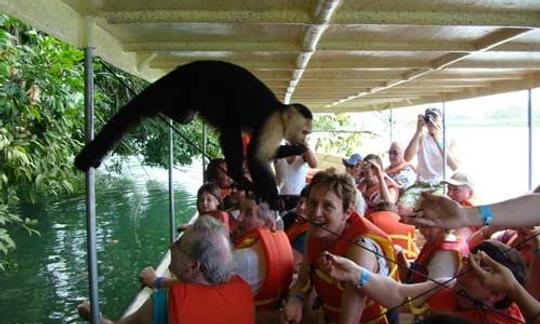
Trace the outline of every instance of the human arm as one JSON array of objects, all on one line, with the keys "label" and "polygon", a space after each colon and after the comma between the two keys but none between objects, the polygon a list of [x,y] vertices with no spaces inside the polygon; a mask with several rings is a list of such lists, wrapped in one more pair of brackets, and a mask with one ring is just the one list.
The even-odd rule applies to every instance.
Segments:
[{"label": "human arm", "polygon": [[447,153],[447,163],[450,168],[454,171],[455,171],[459,168],[460,162],[458,152],[458,147],[456,142],[452,139],[449,145]]},{"label": "human arm", "polygon": [[[128,316],[122,318],[115,322],[111,320],[100,314],[100,324],[115,324],[113,323],[121,324],[152,323],[152,298],[148,298],[139,309],[134,312]],[[77,306],[77,310],[81,318],[87,321],[91,321],[91,314],[90,303],[87,301],[85,301]]]},{"label": "human arm", "polygon": [[369,162],[372,168],[374,168],[376,174],[379,182],[380,194],[383,202],[392,203],[392,204],[396,203],[398,196],[398,192],[395,187],[389,188],[387,184],[385,174],[381,167],[375,162]]},{"label": "human arm", "polygon": [[[416,225],[434,226],[444,228],[457,228],[467,226],[484,225],[479,208],[465,208],[461,206],[456,202],[446,197],[433,195],[428,193],[424,193],[423,211],[417,214],[413,217],[403,217],[404,222]],[[540,224],[540,214],[537,213],[540,206],[540,194],[528,194],[523,196],[486,206],[491,210],[492,218],[490,225],[494,226],[509,227],[532,226]],[[507,216],[512,214],[512,218]]]},{"label": "human arm", "polygon": [[[341,310],[339,323],[359,323],[363,312],[365,308],[365,304],[367,295],[362,291],[358,290],[355,285],[346,284],[344,288],[341,300]],[[347,258],[356,264],[371,272],[378,272],[378,263],[374,253],[370,251],[374,248],[368,244],[366,240],[360,237],[349,249],[347,253]]]},{"label": "human arm", "polygon": [[[458,157],[457,148],[457,144],[453,138],[450,142],[446,151],[447,155],[446,156],[447,160],[446,162],[450,168],[454,171],[458,169],[460,162]],[[429,134],[434,139],[437,144],[441,156],[444,156],[444,147],[443,142],[441,136],[441,129],[439,123],[433,123],[432,128]]]},{"label": "human arm", "polygon": [[300,268],[297,280],[290,290],[285,303],[281,311],[280,318],[281,323],[300,323],[303,316],[303,308],[304,300],[308,297],[311,290],[311,285],[309,279],[309,274],[310,266],[307,255],[308,247],[304,249],[303,259]]},{"label": "human arm", "polygon": [[310,168],[316,168],[318,164],[317,163],[316,157],[314,152],[309,148],[307,148],[307,150],[302,154],[303,160],[307,163]]},{"label": "human arm", "polygon": [[[145,267],[141,272],[139,276],[139,280],[146,286],[150,288],[162,288],[169,287],[178,282],[178,280],[172,278],[166,277],[158,277],[153,268],[154,267]],[[159,287],[155,287],[157,278],[161,278],[159,281]]]},{"label": "human arm", "polygon": [[[320,259],[320,267],[335,280],[344,282],[358,290],[360,290],[366,295],[386,307],[396,307],[403,303],[407,297],[413,297],[432,289],[434,293],[438,284],[430,281],[414,284],[404,284],[396,282],[392,278],[371,272],[368,275],[369,278],[366,284],[361,287],[356,287],[361,272],[363,268],[350,260],[346,258],[338,256],[325,252]],[[431,292],[417,299],[417,303],[421,304],[433,293]],[[436,280],[442,283],[446,282],[451,278],[441,278]]]},{"label": "human arm", "polygon": [[404,157],[405,161],[409,162],[414,158],[418,151],[419,143],[420,140],[422,135],[422,130],[425,125],[424,116],[422,115],[418,115],[417,120],[417,128],[415,132],[404,153]]},{"label": "human arm", "polygon": [[406,257],[404,249],[400,246],[396,244],[394,244],[394,249],[396,252],[396,262],[397,260],[399,267],[398,265],[399,278],[404,282],[409,275],[410,262],[409,261]]},{"label": "human arm", "polygon": [[540,273],[540,236],[536,235],[534,238],[534,246],[529,266],[529,274],[534,274],[536,275],[529,275],[527,282],[527,290],[536,300],[540,300],[540,276],[536,274]]},{"label": "human arm", "polygon": [[468,239],[467,244],[468,244],[470,248],[472,248],[482,241],[485,240],[490,239],[493,234],[501,229],[501,228],[493,226],[484,226],[477,231],[472,234]]},{"label": "human arm", "polygon": [[489,269],[483,269],[479,264],[475,256],[468,257],[470,268],[484,286],[489,287],[492,291],[502,293],[507,293],[512,300],[516,303],[523,314],[528,319],[527,323],[540,323],[540,303],[532,296],[525,289],[515,278],[510,270],[503,265],[495,261],[484,252],[480,250],[479,259]]}]

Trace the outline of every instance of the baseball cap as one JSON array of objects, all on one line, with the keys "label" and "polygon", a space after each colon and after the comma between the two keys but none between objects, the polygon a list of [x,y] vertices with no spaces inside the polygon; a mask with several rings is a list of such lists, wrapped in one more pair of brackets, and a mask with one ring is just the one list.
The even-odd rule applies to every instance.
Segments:
[{"label": "baseball cap", "polygon": [[353,153],[350,158],[346,159],[342,159],[343,164],[347,166],[353,166],[355,165],[363,159],[361,155],[357,153]]},{"label": "baseball cap", "polygon": [[472,189],[474,189],[474,182],[471,178],[470,176],[463,172],[459,171],[457,171],[452,175],[450,179],[442,182],[444,184],[449,184],[457,186],[466,185],[470,187]]}]

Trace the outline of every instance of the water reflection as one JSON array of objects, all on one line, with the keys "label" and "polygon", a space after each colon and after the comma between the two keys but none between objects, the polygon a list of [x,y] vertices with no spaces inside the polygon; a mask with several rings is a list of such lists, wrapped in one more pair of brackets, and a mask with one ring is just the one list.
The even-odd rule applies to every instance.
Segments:
[{"label": "water reflection", "polygon": [[[79,321],[75,306],[88,296],[88,276],[86,268],[86,229],[84,196],[80,194],[58,201],[42,201],[39,207],[21,206],[22,217],[38,218],[39,222],[36,228],[41,232],[41,237],[29,237],[23,230],[13,234],[18,247],[11,256],[15,268],[1,275],[0,311],[3,323],[66,323]],[[96,182],[96,211],[99,284],[101,310],[113,319],[120,315],[140,286],[137,280],[138,273],[144,266],[156,264],[168,245],[168,209],[167,170],[148,168],[142,169],[134,165],[128,165],[131,171],[128,177],[112,177],[108,175],[98,175]],[[176,223],[185,222],[194,212],[194,196],[201,181],[192,175],[201,173],[193,168],[190,174],[175,172],[175,189]]]}]

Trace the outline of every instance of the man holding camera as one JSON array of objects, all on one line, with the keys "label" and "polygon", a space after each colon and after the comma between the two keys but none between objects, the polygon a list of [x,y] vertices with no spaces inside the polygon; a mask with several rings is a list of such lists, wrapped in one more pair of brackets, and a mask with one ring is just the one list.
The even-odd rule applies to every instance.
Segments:
[{"label": "man holding camera", "polygon": [[459,161],[456,156],[456,144],[454,140],[449,141],[446,164],[444,162],[444,148],[442,134],[442,112],[436,108],[428,108],[423,115],[418,115],[417,128],[415,133],[405,151],[404,157],[405,161],[410,162],[416,155],[417,159],[417,177],[416,182],[403,193],[399,200],[398,207],[398,211],[400,215],[405,216],[410,215],[416,209],[420,208],[420,200],[422,192],[429,192],[439,194],[443,194],[443,167],[447,166],[454,171],[459,167]]}]

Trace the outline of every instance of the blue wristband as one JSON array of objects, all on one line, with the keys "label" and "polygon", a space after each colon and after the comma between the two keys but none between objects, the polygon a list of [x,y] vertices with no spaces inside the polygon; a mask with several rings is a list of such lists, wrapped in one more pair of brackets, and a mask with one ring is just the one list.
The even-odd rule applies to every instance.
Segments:
[{"label": "blue wristband", "polygon": [[161,282],[163,279],[163,277],[156,277],[153,282],[154,288],[158,290],[161,289]]},{"label": "blue wristband", "polygon": [[482,219],[482,224],[483,226],[487,226],[491,224],[493,218],[492,215],[491,208],[487,206],[478,206],[479,212]]},{"label": "blue wristband", "polygon": [[369,273],[366,269],[362,268],[359,275],[358,281],[356,286],[357,288],[362,287],[366,285],[369,279]]}]

